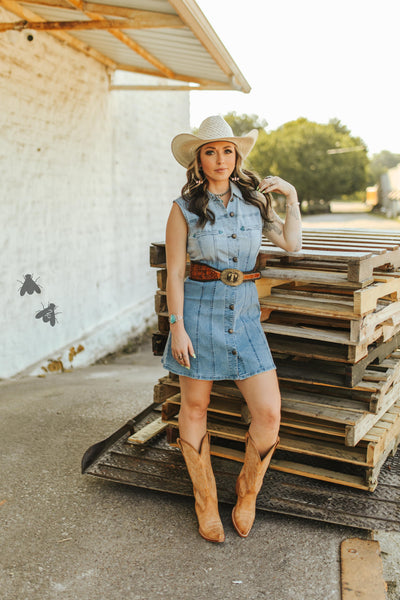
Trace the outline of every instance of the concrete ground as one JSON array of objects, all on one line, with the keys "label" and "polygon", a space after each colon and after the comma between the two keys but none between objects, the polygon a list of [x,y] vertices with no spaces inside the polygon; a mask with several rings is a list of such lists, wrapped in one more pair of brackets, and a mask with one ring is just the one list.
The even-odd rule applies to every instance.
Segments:
[{"label": "concrete ground", "polygon": [[[258,512],[255,525],[248,539],[239,538],[230,523],[231,506],[221,505],[221,516],[226,530],[226,542],[221,545],[209,544],[198,535],[192,499],[116,484],[80,474],[80,461],[85,449],[103,439],[152,402],[152,389],[158,378],[165,374],[158,357],[153,357],[148,341],[134,354],[120,355],[104,364],[97,364],[70,372],[48,374],[45,378],[23,377],[0,381],[0,444],[1,458],[0,511],[2,522],[0,533],[0,596],[2,600],[174,600],[179,597],[188,600],[259,600],[340,600],[340,543],[345,538],[373,536],[381,542],[385,579],[389,581],[389,600],[398,600],[400,596],[400,534],[369,532],[265,512]],[[349,226],[355,220],[364,222],[353,226],[392,229],[400,229],[400,223],[369,215],[349,213],[306,217],[304,226]]]}]

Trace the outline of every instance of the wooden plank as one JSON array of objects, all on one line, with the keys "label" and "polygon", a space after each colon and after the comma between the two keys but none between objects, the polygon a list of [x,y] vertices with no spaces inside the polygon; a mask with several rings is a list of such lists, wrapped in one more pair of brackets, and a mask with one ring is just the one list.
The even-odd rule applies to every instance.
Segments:
[{"label": "wooden plank", "polygon": [[[284,325],[272,323],[268,321],[262,321],[262,327],[268,338],[270,334],[280,335],[302,340],[310,340],[332,344],[339,344],[343,346],[343,350],[338,350],[338,354],[333,354],[337,360],[342,359],[346,362],[356,362],[368,354],[368,345],[371,344],[382,336],[382,328],[375,328],[369,338],[357,343],[351,340],[349,332],[343,331],[327,330],[311,327]],[[325,347],[319,346],[313,344],[309,346],[308,355],[312,354],[314,358],[326,358]],[[332,355],[332,348],[329,353]]]},{"label": "wooden plank", "polygon": [[341,582],[342,600],[385,600],[386,596],[386,589],[385,582],[383,578],[383,568],[379,542],[371,540],[365,540],[357,538],[345,539],[341,544]]},{"label": "wooden plank", "polygon": [[[162,28],[181,28],[185,26],[179,16],[165,13],[141,10],[125,7],[83,1],[81,3],[82,10],[86,11],[95,12],[101,14],[129,19],[136,19],[141,27]],[[31,4],[48,6],[67,9],[71,9],[71,3],[66,0],[23,0],[25,4]]]},{"label": "wooden plank", "polygon": [[[211,435],[238,442],[245,442],[245,436],[248,429],[245,425],[241,426],[237,425],[228,425],[219,423],[209,420],[207,424],[207,430]],[[178,427],[178,420],[175,418],[170,418],[163,422],[174,427]]]},{"label": "wooden plank", "polygon": [[297,253],[287,253],[268,244],[263,240],[263,244],[260,251],[268,260],[277,259],[284,263],[296,264],[302,261],[307,261],[307,263],[322,264],[330,262],[333,270],[337,270],[337,265],[341,264],[347,268],[347,277],[349,281],[361,282],[371,278],[373,273],[374,269],[388,265],[397,269],[400,265],[400,249],[386,251],[382,254],[378,254],[371,252],[358,252],[338,251],[332,252],[321,250],[302,250]]},{"label": "wooden plank", "polygon": [[148,20],[134,19],[107,19],[105,18],[100,21],[88,20],[54,21],[36,22],[38,21],[19,21],[0,23],[0,32],[15,30],[20,31],[26,29],[41,31],[90,30],[128,29],[143,29],[153,26],[148,24]]},{"label": "wooden plank", "polygon": [[400,396],[400,382],[396,382],[392,389],[387,393],[385,395],[381,406],[378,412],[376,413],[365,412],[358,422],[351,427],[346,426],[346,445],[352,446],[356,445],[359,441],[384,415],[397,401]]},{"label": "wooden plank", "polygon": [[400,374],[400,361],[398,357],[395,361],[387,359],[380,365],[370,365],[365,371],[362,380],[354,387],[349,387],[342,385],[335,385],[310,381],[303,381],[296,379],[294,375],[290,377],[279,377],[279,382],[281,390],[290,389],[295,389],[313,394],[316,392],[328,396],[340,396],[343,398],[349,398],[360,403],[360,407],[364,406],[366,410],[372,413],[377,413],[381,408],[385,400],[385,396],[395,381],[398,381]]},{"label": "wooden plank", "polygon": [[166,267],[166,263],[165,242],[159,243],[153,243],[149,248],[149,254],[150,266],[153,267],[165,269]]},{"label": "wooden plank", "polygon": [[400,279],[381,278],[375,277],[374,283],[366,288],[358,290],[354,292],[354,312],[358,315],[362,315],[376,308],[377,300],[390,295],[392,300],[396,301],[399,300],[400,286]]},{"label": "wooden plank", "polygon": [[395,243],[400,241],[400,235],[399,230],[378,229],[366,228],[348,228],[344,229],[330,228],[329,229],[323,228],[309,228],[305,227],[303,230],[305,235],[326,235],[334,237],[341,237],[354,239],[354,237],[361,238],[371,239],[375,240],[375,238],[389,239]]},{"label": "wooden plank", "polygon": [[335,484],[348,486],[357,489],[370,491],[369,485],[365,483],[365,478],[361,476],[352,474],[338,472],[311,465],[299,464],[294,462],[276,459],[272,458],[269,469],[297,475],[305,477]]},{"label": "wooden plank", "polygon": [[[261,281],[263,278],[283,281],[288,280],[294,282],[301,282],[305,284],[316,284],[351,290],[359,289],[360,285],[356,282],[350,282],[347,278],[347,274],[339,271],[307,270],[308,269],[292,268],[288,266],[280,268],[266,266],[261,272]],[[362,287],[365,287],[373,282],[372,276],[369,280],[362,282]]]},{"label": "wooden plank", "polygon": [[[291,368],[299,379],[318,382],[335,384],[343,383],[351,388],[360,382],[366,369],[373,361],[380,362],[387,358],[399,346],[400,334],[396,333],[391,339],[368,349],[368,354],[356,364],[340,365],[348,361],[344,353],[322,342],[314,343],[310,349],[310,342],[297,339],[295,345],[291,339],[284,336],[269,335],[268,340],[278,371],[278,376],[291,377]],[[341,349],[341,345],[335,348]],[[331,365],[327,364],[332,361]]]},{"label": "wooden plank", "polygon": [[[344,339],[339,343],[340,334],[333,336],[336,340],[329,339],[329,335],[326,333],[326,339],[322,340],[315,339],[320,332],[305,331],[302,337],[298,328],[287,327],[282,335],[277,331],[278,327],[268,326],[268,323],[262,323],[262,328],[268,333],[267,337],[270,349],[273,355],[281,353],[286,353],[296,357],[300,356],[304,358],[353,364],[357,363],[363,358],[368,356],[368,345],[364,344],[354,345],[346,343]],[[291,335],[286,335],[288,331]]]},{"label": "wooden plank", "polygon": [[[340,295],[336,293],[322,293],[309,290],[302,290],[297,287],[293,289],[276,288],[271,290],[269,295],[260,298],[261,305],[272,309],[298,313],[350,319],[365,315],[377,308],[378,301],[387,297],[393,302],[399,300],[400,286],[400,279],[394,278],[375,277],[373,283],[368,286],[353,291],[351,295]],[[286,282],[282,279],[281,284]]]},{"label": "wooden plank", "polygon": [[[213,393],[212,393],[207,411],[209,415],[222,415],[235,418],[243,423],[248,424],[249,421],[243,418],[242,406],[245,401],[241,399],[237,400],[231,397],[220,397]],[[169,418],[168,406],[175,405],[178,411],[182,400],[179,392],[166,400],[163,405],[163,418]]]},{"label": "wooden plank", "polygon": [[155,436],[162,432],[166,428],[167,424],[162,421],[161,417],[159,417],[150,423],[149,423],[132,435],[127,439],[127,443],[134,444],[139,444],[141,445],[146,443]]}]

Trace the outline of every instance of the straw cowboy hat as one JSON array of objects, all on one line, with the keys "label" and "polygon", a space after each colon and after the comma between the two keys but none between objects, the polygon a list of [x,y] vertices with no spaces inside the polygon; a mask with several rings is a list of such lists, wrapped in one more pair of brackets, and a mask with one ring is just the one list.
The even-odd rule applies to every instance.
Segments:
[{"label": "straw cowboy hat", "polygon": [[228,141],[234,143],[240,156],[245,159],[253,147],[257,139],[258,134],[258,130],[254,129],[245,135],[240,137],[234,136],[232,129],[226,121],[220,116],[210,116],[204,120],[201,124],[197,135],[184,133],[178,135],[173,138],[171,145],[172,152],[176,160],[183,166],[187,168],[193,160],[197,149],[206,143],[214,141]]}]

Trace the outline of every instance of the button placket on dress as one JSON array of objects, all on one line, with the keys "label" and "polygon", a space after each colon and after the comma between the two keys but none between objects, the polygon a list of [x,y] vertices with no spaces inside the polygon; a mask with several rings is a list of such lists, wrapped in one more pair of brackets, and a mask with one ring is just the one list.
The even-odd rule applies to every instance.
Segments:
[{"label": "button placket on dress", "polygon": [[[235,373],[239,376],[238,363],[239,358],[237,349],[235,327],[236,315],[234,309],[238,291],[236,287],[231,287],[226,295],[225,314],[227,337],[227,346],[229,349],[229,360],[230,366]],[[226,208],[229,213],[230,218],[227,223],[228,229],[227,233],[229,261],[235,263],[238,259],[238,250],[239,246],[238,233],[238,206],[237,208],[238,199],[233,192]]]}]

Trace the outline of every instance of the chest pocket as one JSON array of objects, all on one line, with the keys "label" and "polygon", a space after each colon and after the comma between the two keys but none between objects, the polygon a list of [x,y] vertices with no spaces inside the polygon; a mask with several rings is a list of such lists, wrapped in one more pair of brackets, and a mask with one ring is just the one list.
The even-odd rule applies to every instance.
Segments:
[{"label": "chest pocket", "polygon": [[247,204],[240,215],[240,220],[238,224],[238,235],[241,240],[241,248],[242,256],[247,256],[247,269],[252,269],[255,262],[262,242],[262,216],[257,206],[250,206]]},{"label": "chest pocket", "polygon": [[239,235],[241,239],[241,249],[242,255],[247,257],[247,269],[252,269],[255,262],[261,245],[262,237],[262,233],[261,222],[259,225],[255,224],[244,225],[240,226]]},{"label": "chest pocket", "polygon": [[222,229],[217,226],[212,227],[206,225],[204,229],[196,229],[190,232],[188,239],[188,249],[190,257],[194,260],[199,260],[210,263],[214,262],[220,256],[221,251],[225,250],[226,242],[226,235]]}]

